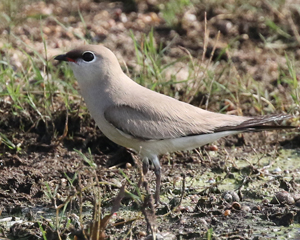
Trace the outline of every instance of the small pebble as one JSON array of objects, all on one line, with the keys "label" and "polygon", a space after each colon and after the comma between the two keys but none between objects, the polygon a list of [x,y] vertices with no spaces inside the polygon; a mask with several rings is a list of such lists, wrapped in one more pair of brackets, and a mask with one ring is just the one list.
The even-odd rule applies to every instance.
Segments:
[{"label": "small pebble", "polygon": [[131,164],[127,162],[126,165],[126,169],[128,169],[132,168],[132,164]]},{"label": "small pebble", "polygon": [[277,174],[282,172],[282,170],[278,167],[276,168],[272,171],[272,173]]},{"label": "small pebble", "polygon": [[261,207],[259,206],[254,206],[252,209],[252,211],[261,211]]},{"label": "small pebble", "polygon": [[231,211],[229,210],[225,210],[224,215],[225,216],[229,216],[231,213]]},{"label": "small pebble", "polygon": [[295,201],[292,195],[286,191],[279,191],[281,192],[277,192],[273,198],[270,203],[275,204],[286,204],[291,205],[295,204]]},{"label": "small pebble", "polygon": [[139,237],[142,238],[140,237],[144,237],[148,234],[144,231],[140,231],[138,234]]},{"label": "small pebble", "polygon": [[241,206],[240,203],[236,202],[233,202],[232,204],[232,208],[236,209],[237,210],[241,210]]},{"label": "small pebble", "polygon": [[244,206],[246,205],[242,206],[241,210],[245,212],[250,212],[251,210],[252,209],[248,206]]},{"label": "small pebble", "polygon": [[229,203],[234,202],[239,202],[240,200],[240,199],[237,193],[233,191],[228,191],[224,193],[222,197],[225,201]]},{"label": "small pebble", "polygon": [[232,198],[231,194],[227,193],[223,196],[223,198],[224,200],[229,203],[232,202]]}]

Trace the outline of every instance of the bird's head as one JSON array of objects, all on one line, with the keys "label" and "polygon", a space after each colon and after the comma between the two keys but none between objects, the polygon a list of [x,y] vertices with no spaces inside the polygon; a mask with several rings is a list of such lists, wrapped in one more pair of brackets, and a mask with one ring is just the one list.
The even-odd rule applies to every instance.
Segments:
[{"label": "bird's head", "polygon": [[85,45],[74,49],[70,51],[65,54],[59,55],[54,58],[55,60],[64,61],[68,62],[72,69],[76,78],[80,84],[86,84],[89,82],[94,83],[94,81],[104,81],[109,78],[116,74],[123,74],[122,70],[116,57],[109,49],[101,45]]}]

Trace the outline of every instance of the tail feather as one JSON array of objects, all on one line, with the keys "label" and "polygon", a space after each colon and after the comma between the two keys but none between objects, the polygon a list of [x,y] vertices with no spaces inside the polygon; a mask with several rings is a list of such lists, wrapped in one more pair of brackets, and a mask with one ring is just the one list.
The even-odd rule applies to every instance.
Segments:
[{"label": "tail feather", "polygon": [[281,121],[292,118],[292,116],[290,115],[282,114],[278,114],[276,115],[262,116],[258,117],[254,117],[241,123],[241,124],[233,126],[226,126],[215,129],[215,132],[219,132],[232,130],[249,131],[258,131],[271,130],[286,129],[290,129],[297,128],[294,126],[288,126],[280,125]]}]

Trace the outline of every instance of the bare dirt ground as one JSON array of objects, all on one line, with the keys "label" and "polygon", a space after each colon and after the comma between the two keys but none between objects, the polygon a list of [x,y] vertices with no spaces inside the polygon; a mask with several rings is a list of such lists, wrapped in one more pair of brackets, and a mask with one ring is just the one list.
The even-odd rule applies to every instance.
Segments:
[{"label": "bare dirt ground", "polygon": [[[138,79],[145,68],[138,64],[131,31],[137,42],[143,42],[152,28],[157,47],[167,47],[162,58],[162,64],[184,57],[203,60],[214,75],[214,82],[220,82],[228,91],[218,90],[209,92],[210,87],[200,87],[190,103],[216,112],[226,107],[225,113],[256,115],[287,112],[297,117],[283,124],[299,125],[299,87],[300,71],[299,2],[291,1],[270,3],[266,1],[247,1],[239,5],[232,0],[226,3],[202,1],[169,1],[178,8],[172,8],[167,2],[149,1],[54,1],[44,1],[1,2],[2,20],[0,24],[1,38],[0,46],[2,70],[0,112],[0,198],[1,216],[0,223],[2,239],[86,239],[143,239],[151,239],[155,232],[157,239],[300,239],[300,138],[296,130],[262,133],[250,133],[229,137],[195,151],[162,156],[162,200],[165,204],[152,208],[150,194],[154,190],[155,176],[151,172],[144,182],[148,187],[136,188],[141,175],[139,159],[133,153],[116,145],[105,138],[95,124],[77,93],[69,93],[70,102],[66,105],[63,90],[57,89],[47,100],[43,92],[33,92],[38,100],[33,104],[29,101],[20,103],[9,90],[10,83],[21,88],[26,96],[25,79],[19,76],[28,76],[27,82],[42,90],[45,84],[39,82],[34,66],[45,74],[42,78],[52,79],[54,86],[59,79],[68,81],[72,76],[64,67],[55,63],[52,57],[87,41],[94,44],[102,43],[116,53],[124,69],[133,78]],[[190,62],[180,62],[166,70],[165,78],[172,78],[172,74],[176,72],[177,81],[184,80],[189,73]],[[182,85],[170,84],[159,88],[159,83],[155,89],[186,101],[189,97]],[[92,219],[102,219],[101,227],[92,226]],[[289,58],[293,64],[295,76],[290,78]],[[102,230],[98,238],[88,231]],[[8,75],[7,62],[15,74]],[[51,97],[51,105],[42,104]],[[76,90],[78,85],[73,81],[71,85]],[[44,64],[38,54],[49,62]],[[27,65],[32,61],[36,61],[35,65]],[[206,41],[204,35],[205,27],[207,32]],[[207,26],[205,22],[205,11],[207,15]],[[45,51],[45,43],[47,47],[47,58]],[[209,60],[214,50],[214,56]]]}]

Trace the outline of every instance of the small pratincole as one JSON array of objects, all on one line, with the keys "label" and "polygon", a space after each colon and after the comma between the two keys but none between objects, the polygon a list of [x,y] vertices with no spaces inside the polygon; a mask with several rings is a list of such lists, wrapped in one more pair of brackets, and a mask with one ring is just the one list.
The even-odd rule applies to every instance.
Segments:
[{"label": "small pratincole", "polygon": [[149,169],[149,159],[154,165],[156,177],[156,184],[155,201],[159,202],[161,175],[161,169],[158,157],[161,154],[182,150],[190,150],[214,141],[222,137],[243,132],[290,128],[290,126],[280,126],[277,122],[292,116],[283,114],[258,117],[248,117],[228,115],[210,112],[148,89],[136,83],[123,72],[115,55],[108,49],[101,45],[85,45],[54,58],[60,61],[67,61],[72,69],[81,89],[81,93],[93,118],[102,132],[111,140],[120,145],[134,150],[142,157],[144,175]]}]

